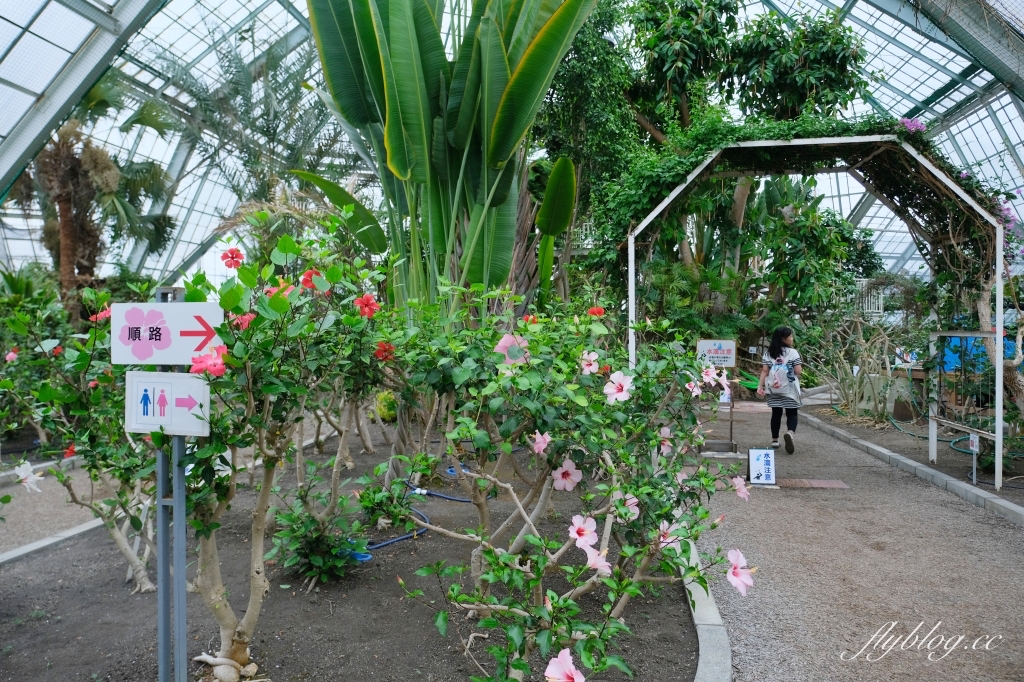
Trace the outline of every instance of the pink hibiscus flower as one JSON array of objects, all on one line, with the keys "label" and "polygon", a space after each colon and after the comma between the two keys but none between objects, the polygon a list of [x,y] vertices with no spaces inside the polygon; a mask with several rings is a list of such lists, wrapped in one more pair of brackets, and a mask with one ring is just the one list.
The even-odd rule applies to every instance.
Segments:
[{"label": "pink hibiscus flower", "polygon": [[611,566],[605,557],[606,551],[601,552],[588,545],[583,547],[588,559],[587,567],[597,571],[598,575],[605,576],[611,575]]},{"label": "pink hibiscus flower", "polygon": [[575,545],[581,549],[592,546],[597,542],[598,538],[596,531],[596,521],[590,517],[584,517],[580,515],[576,515],[572,517],[572,524],[569,529],[570,538],[575,539]]},{"label": "pink hibiscus flower", "polygon": [[18,354],[12,350],[4,356],[7,363],[13,362],[17,360]]},{"label": "pink hibiscus flower", "polygon": [[534,435],[534,442],[531,446],[535,454],[542,454],[552,439],[548,433],[541,434],[538,430]]},{"label": "pink hibiscus flower", "polygon": [[222,255],[221,258],[227,268],[231,269],[235,269],[239,268],[244,260],[245,256],[239,249],[232,247],[226,250]]},{"label": "pink hibiscus flower", "polygon": [[658,539],[660,544],[660,548],[663,549],[671,547],[678,552],[680,551],[680,538],[672,534],[682,527],[678,524],[671,524],[667,521],[662,521],[659,527]]},{"label": "pink hibiscus flower", "polygon": [[750,569],[746,567],[746,559],[738,549],[734,549],[729,551],[727,555],[731,565],[727,575],[728,581],[740,592],[742,596],[746,596],[747,589],[753,586],[752,573]]},{"label": "pink hibiscus flower", "polygon": [[555,470],[552,474],[554,481],[553,486],[555,490],[564,491],[572,491],[581,480],[583,475],[581,471],[577,469],[573,461],[567,458],[564,461],[561,467]]},{"label": "pink hibiscus flower", "polygon": [[287,296],[295,289],[294,285],[288,285],[283,278],[279,277],[278,280],[278,286],[274,287],[266,287],[265,292],[268,297],[272,297],[280,291],[281,291],[282,296]]},{"label": "pink hibiscus flower", "polygon": [[111,309],[108,307],[97,313],[89,317],[89,321],[96,322],[110,318],[112,313]]},{"label": "pink hibiscus flower", "polygon": [[585,676],[574,666],[569,648],[563,648],[558,656],[550,661],[545,671],[545,678],[546,682],[585,682]]},{"label": "pink hibiscus flower", "polygon": [[212,348],[210,353],[195,356],[191,359],[193,363],[190,372],[200,374],[207,372],[215,377],[220,377],[224,375],[226,371],[226,366],[223,360],[223,356],[227,353],[227,348],[223,344]]},{"label": "pink hibiscus flower", "polygon": [[625,375],[621,371],[617,371],[609,377],[609,382],[605,385],[604,390],[608,403],[613,404],[617,401],[625,401],[629,399],[632,386],[633,378]]},{"label": "pink hibiscus flower", "polygon": [[660,429],[660,450],[662,455],[667,455],[671,454],[673,448],[671,440],[672,436],[670,427],[665,426]]},{"label": "pink hibiscus flower", "polygon": [[[509,334],[504,334],[495,347],[493,352],[501,354],[505,356],[504,364],[516,364],[525,362],[529,356],[526,349],[528,344],[527,340],[522,337],[516,336]],[[511,358],[508,350],[514,346],[522,350],[518,358]]]},{"label": "pink hibiscus flower", "polygon": [[593,374],[598,372],[599,366],[597,362],[598,356],[596,352],[588,352],[586,351],[582,354],[581,361],[582,375],[588,375]]},{"label": "pink hibiscus flower", "polygon": [[737,491],[738,496],[746,501],[749,501],[749,491],[743,478],[739,476],[730,479]]},{"label": "pink hibiscus flower", "polygon": [[699,397],[702,393],[700,385],[695,382],[691,381],[684,386],[691,392],[691,394],[694,398]]},{"label": "pink hibiscus flower", "polygon": [[257,316],[258,315],[253,312],[237,315],[229,312],[229,319],[234,326],[241,330],[246,330]]},{"label": "pink hibiscus flower", "polygon": [[632,521],[639,517],[640,511],[638,498],[631,494],[623,495],[621,491],[615,491],[612,496],[612,502],[622,500],[626,510],[625,517],[617,514],[617,518],[621,521]]},{"label": "pink hibiscus flower", "polygon": [[718,372],[714,366],[710,366],[702,369],[702,378],[703,382],[710,385],[717,382],[718,378]]},{"label": "pink hibiscus flower", "polygon": [[118,338],[122,344],[131,346],[131,354],[140,361],[146,361],[154,355],[155,350],[165,350],[170,347],[172,340],[171,331],[162,313],[157,309],[144,310],[138,307],[132,307],[125,314],[125,324],[121,329]]}]

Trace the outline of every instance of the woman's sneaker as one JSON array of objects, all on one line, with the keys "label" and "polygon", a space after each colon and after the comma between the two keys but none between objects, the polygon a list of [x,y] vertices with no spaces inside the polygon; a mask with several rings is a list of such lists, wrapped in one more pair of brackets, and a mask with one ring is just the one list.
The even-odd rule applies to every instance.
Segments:
[{"label": "woman's sneaker", "polygon": [[792,431],[787,431],[783,436],[785,444],[785,449],[788,454],[794,454],[794,435]]},{"label": "woman's sneaker", "polygon": [[770,447],[775,448],[781,447],[780,446],[780,442],[777,440],[773,440]]}]

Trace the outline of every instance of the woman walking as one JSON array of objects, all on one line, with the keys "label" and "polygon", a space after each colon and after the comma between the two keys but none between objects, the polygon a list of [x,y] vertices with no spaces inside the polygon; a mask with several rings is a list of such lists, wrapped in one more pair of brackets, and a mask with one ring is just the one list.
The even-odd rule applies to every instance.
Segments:
[{"label": "woman walking", "polygon": [[762,368],[757,394],[762,397],[767,395],[767,404],[772,408],[771,426],[772,440],[771,447],[776,448],[780,446],[779,437],[783,412],[785,412],[787,423],[787,430],[783,437],[786,453],[791,454],[795,451],[794,438],[798,423],[798,409],[802,404],[800,394],[799,377],[802,371],[802,361],[800,355],[794,348],[793,330],[789,327],[784,326],[774,329],[770,345],[763,357]]}]

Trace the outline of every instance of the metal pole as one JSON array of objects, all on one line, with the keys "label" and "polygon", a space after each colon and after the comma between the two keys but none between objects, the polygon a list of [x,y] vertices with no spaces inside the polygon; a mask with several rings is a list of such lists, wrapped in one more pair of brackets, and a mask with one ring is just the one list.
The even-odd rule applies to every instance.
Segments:
[{"label": "metal pole", "polygon": [[629,324],[628,339],[629,369],[635,369],[636,364],[636,334],[634,326],[636,323],[636,285],[635,244],[634,236],[631,233],[628,237],[628,326]]},{"label": "metal pole", "polygon": [[[933,366],[928,372],[927,385],[929,389],[929,422],[928,459],[931,464],[937,462],[937,423],[935,419],[938,415],[938,400],[941,400],[941,387],[936,390],[938,383],[934,378],[935,370]],[[941,360],[937,360],[936,351],[936,338],[930,335],[929,342],[929,357],[935,362],[941,362]]]},{"label": "metal pole", "polygon": [[187,528],[186,511],[186,488],[184,467],[181,463],[185,453],[185,436],[173,436],[173,542],[174,642],[174,682],[188,682],[186,614],[186,533]]},{"label": "metal pole", "polygon": [[996,349],[995,404],[995,490],[1000,490],[1002,485],[1003,465],[1003,400],[1004,384],[1003,377],[1005,350],[1004,343],[1004,315],[1003,306],[1004,288],[1003,284],[1004,256],[1004,230],[1002,221],[997,219],[996,238],[996,274],[995,288],[996,306],[996,319],[994,344]]},{"label": "metal pole", "polygon": [[169,499],[169,477],[167,453],[161,449],[157,454],[157,526],[156,530],[157,550],[157,638],[158,678],[159,682],[171,682],[171,629],[170,625],[171,589],[170,573],[171,551],[171,499]]}]

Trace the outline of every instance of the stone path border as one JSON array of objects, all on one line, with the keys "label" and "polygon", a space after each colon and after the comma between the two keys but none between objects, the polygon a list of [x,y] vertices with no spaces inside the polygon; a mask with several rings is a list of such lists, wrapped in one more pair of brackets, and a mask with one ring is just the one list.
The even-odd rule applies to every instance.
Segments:
[{"label": "stone path border", "polygon": [[800,419],[813,427],[827,434],[891,465],[914,474],[940,488],[948,491],[970,503],[994,513],[1024,528],[1024,507],[1014,504],[986,491],[943,473],[830,425],[818,418],[807,414],[802,414]]},{"label": "stone path border", "polygon": [[[732,667],[731,646],[727,631],[709,586],[707,593],[701,587],[690,582],[685,585],[693,600],[691,611],[698,638],[698,663],[694,682],[732,682]],[[690,541],[692,561],[699,565],[699,561],[696,546]]]}]

